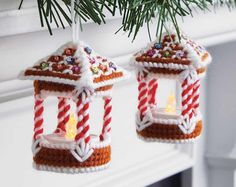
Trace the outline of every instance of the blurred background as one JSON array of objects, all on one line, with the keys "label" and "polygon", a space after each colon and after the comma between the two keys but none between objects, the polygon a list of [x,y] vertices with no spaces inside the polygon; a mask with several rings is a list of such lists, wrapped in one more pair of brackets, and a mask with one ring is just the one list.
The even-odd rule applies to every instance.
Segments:
[{"label": "blurred background", "polygon": [[[186,17],[183,22],[179,18],[182,29],[193,39],[207,47],[213,58],[213,62],[209,68],[201,90],[201,110],[204,117],[204,131],[200,139],[194,144],[179,145],[158,143],[144,143],[136,137],[135,126],[135,115],[137,103],[137,83],[134,76],[134,71],[129,65],[129,58],[138,50],[146,46],[149,40],[146,28],[142,29],[134,42],[123,33],[113,34],[119,29],[122,18],[118,15],[112,18],[108,16],[106,25],[98,26],[92,23],[83,24],[83,30],[80,34],[80,38],[94,48],[98,52],[111,58],[119,65],[132,72],[131,78],[115,86],[113,104],[112,139],[112,163],[109,169],[96,173],[71,175],[36,171],[32,167],[31,143],[33,124],[33,91],[32,82],[16,80],[19,72],[55,50],[61,45],[71,40],[71,29],[53,29],[53,36],[49,36],[47,29],[40,27],[39,19],[35,0],[26,0],[21,11],[17,10],[19,0],[0,0],[0,126],[1,130],[0,143],[0,186],[20,186],[24,187],[33,186],[69,186],[73,187],[84,186],[141,186],[162,187],[236,187],[235,177],[236,159],[236,141],[235,137],[236,127],[235,121],[236,111],[236,60],[235,56],[236,50],[236,10],[229,11],[226,7],[220,7],[204,12],[194,12],[194,17]],[[45,124],[48,131],[56,126],[56,101],[53,97],[46,100],[46,117]],[[102,116],[100,112],[102,105],[100,100],[94,100],[92,107],[91,122],[93,131],[96,132],[101,128]],[[165,105],[169,93],[178,91],[174,82],[163,80],[160,85],[162,88],[158,95],[161,105]],[[151,25],[151,30],[155,30],[155,25]]]}]

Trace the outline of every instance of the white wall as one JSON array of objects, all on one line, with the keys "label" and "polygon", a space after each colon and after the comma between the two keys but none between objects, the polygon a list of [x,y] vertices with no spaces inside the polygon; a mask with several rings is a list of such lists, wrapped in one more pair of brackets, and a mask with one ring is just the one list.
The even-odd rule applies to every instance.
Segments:
[{"label": "white wall", "polygon": [[208,72],[207,91],[208,101],[207,106],[208,128],[207,141],[208,139],[207,152],[208,158],[210,166],[210,182],[209,186],[211,187],[232,186],[236,186],[235,178],[234,174],[236,166],[236,154],[235,150],[236,142],[236,138],[235,134],[236,130],[235,122],[236,108],[236,101],[235,97],[236,87],[236,72],[235,74],[236,67],[234,55],[235,54],[236,44],[235,42],[231,42],[223,45],[216,46],[213,48],[209,48],[214,58],[214,62]]},{"label": "white wall", "polygon": [[[205,117],[210,116],[209,121],[205,119],[205,126],[203,135],[199,142],[194,145],[174,146],[166,144],[146,144],[138,140],[135,134],[134,117],[137,100],[137,85],[134,78],[115,87],[114,94],[113,145],[114,149],[113,158],[114,163],[110,169],[99,174],[68,176],[57,174],[36,172],[31,166],[31,154],[30,149],[32,125],[32,96],[15,100],[15,99],[32,93],[31,83],[15,80],[19,71],[30,65],[40,58],[55,50],[58,46],[71,39],[70,29],[64,30],[60,29],[54,30],[53,37],[39,27],[37,11],[26,9],[19,12],[11,11],[0,11],[0,56],[1,60],[0,75],[0,101],[5,103],[0,103],[0,124],[2,135],[0,139],[0,146],[3,151],[0,155],[0,175],[4,176],[1,184],[12,186],[32,186],[35,180],[39,181],[38,186],[71,184],[69,186],[77,186],[82,184],[127,186],[133,185],[146,185],[162,179],[188,168],[193,168],[192,187],[208,187],[208,169],[204,156],[206,151],[209,155],[229,152],[233,146],[234,134],[233,115],[235,111],[234,101],[231,102],[235,88],[224,83],[235,79],[233,60],[235,44],[221,45],[221,47],[213,46],[236,39],[236,30],[235,13],[230,13],[224,9],[218,10],[217,16],[213,13],[199,14],[193,19],[187,18],[182,25],[185,31],[195,39],[207,46],[212,46],[211,51],[215,59],[209,70],[209,77],[203,85],[201,106]],[[123,34],[114,35],[115,31],[119,28],[121,19],[117,18],[108,20],[106,25],[99,26],[92,24],[84,24],[84,31],[80,37],[87,42],[99,52],[113,58],[117,64],[126,67],[131,53],[146,45],[148,38],[147,32],[144,28],[134,43]],[[55,104],[52,99],[47,105],[48,123],[55,124]],[[100,106],[100,102],[96,100],[92,112],[92,123],[96,125],[99,115],[96,106]],[[16,5],[16,1],[5,1],[0,2],[2,10],[12,9]],[[230,108],[228,113],[220,113],[219,108]],[[213,180],[220,172],[214,171],[209,176]],[[221,93],[225,88],[227,99],[223,101]],[[204,108],[207,94],[209,99],[208,108]],[[226,120],[228,128],[222,127],[222,119]],[[211,23],[210,27],[203,27],[204,23]],[[32,7],[31,1],[24,6]],[[227,64],[222,71],[222,63]],[[219,82],[223,89],[218,88]],[[206,141],[210,142],[205,148]],[[222,139],[221,131],[225,135]],[[13,160],[10,166],[9,159]],[[227,72],[223,71],[227,67]],[[15,180],[11,180],[13,175]],[[89,180],[94,177],[94,181]]]}]

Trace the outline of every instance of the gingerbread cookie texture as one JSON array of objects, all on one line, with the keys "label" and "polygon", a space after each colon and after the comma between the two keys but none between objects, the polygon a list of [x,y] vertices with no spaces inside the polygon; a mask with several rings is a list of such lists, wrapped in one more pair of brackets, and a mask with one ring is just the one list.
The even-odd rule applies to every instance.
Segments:
[{"label": "gingerbread cookie texture", "polygon": [[[173,31],[169,30],[169,32],[162,35],[162,38],[158,38],[153,42],[152,42],[145,48],[136,53],[131,60],[131,65],[137,69],[138,91],[139,89],[138,102],[138,111],[136,117],[136,128],[138,136],[142,139],[148,141],[155,141],[177,143],[191,142],[201,135],[202,127],[202,122],[201,113],[199,108],[200,100],[200,80],[205,74],[208,66],[212,60],[211,56],[206,49],[189,38],[188,36],[181,32],[180,37]],[[160,108],[156,95],[159,89],[158,80],[163,78],[166,79],[174,79],[179,83],[181,90],[181,105],[179,111],[171,114]]]},{"label": "gingerbread cookie texture", "polygon": [[149,44],[147,48],[143,49],[134,55],[132,59],[132,63],[136,66],[145,67],[149,71],[155,71],[161,74],[179,74],[191,66],[198,71],[199,76],[203,76],[209,63],[212,61],[211,55],[207,52],[205,48],[198,44],[182,33],[179,41],[177,34],[169,32],[169,34],[165,33],[160,41],[159,37],[157,40]]},{"label": "gingerbread cookie texture", "polygon": [[[29,79],[34,81],[34,93],[35,98],[34,109],[34,130],[32,147],[34,166],[37,169],[58,172],[75,173],[97,171],[108,167],[111,159],[111,143],[110,130],[111,132],[112,89],[114,84],[129,77],[129,73],[119,67],[112,61],[98,54],[89,46],[83,42],[73,43],[71,42],[64,45],[52,54],[38,61],[36,64],[20,73],[19,78],[25,80]],[[94,96],[101,97],[104,101],[104,115],[101,133],[93,136],[90,132],[90,118],[89,111],[91,100]],[[57,126],[54,133],[44,134],[44,101],[48,96],[53,96],[57,98],[58,104]],[[76,109],[73,113],[71,105],[74,103]]]}]

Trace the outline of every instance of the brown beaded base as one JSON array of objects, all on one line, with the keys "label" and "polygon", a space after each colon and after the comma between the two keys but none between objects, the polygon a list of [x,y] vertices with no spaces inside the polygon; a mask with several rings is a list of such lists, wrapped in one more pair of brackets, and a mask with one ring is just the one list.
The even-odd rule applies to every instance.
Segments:
[{"label": "brown beaded base", "polygon": [[201,120],[197,122],[195,129],[193,132],[189,134],[185,134],[180,130],[178,126],[174,125],[153,124],[149,126],[141,131],[137,131],[139,137],[145,140],[167,142],[173,143],[177,142],[181,143],[193,141],[195,139],[201,134],[202,128],[202,122]]},{"label": "brown beaded base", "polygon": [[[93,153],[87,160],[83,162],[79,162],[71,153],[70,150],[61,149],[57,149],[42,147],[38,153],[33,158],[35,166],[36,169],[45,170],[52,170],[54,169],[46,169],[48,168],[61,168],[68,169],[72,168],[74,171],[83,172],[87,172],[92,171],[97,168],[103,168],[103,166],[108,165],[111,159],[111,149],[110,145],[102,148],[95,148]],[[60,169],[59,172],[64,172],[63,169]],[[44,167],[39,167],[41,166],[46,166]]]}]

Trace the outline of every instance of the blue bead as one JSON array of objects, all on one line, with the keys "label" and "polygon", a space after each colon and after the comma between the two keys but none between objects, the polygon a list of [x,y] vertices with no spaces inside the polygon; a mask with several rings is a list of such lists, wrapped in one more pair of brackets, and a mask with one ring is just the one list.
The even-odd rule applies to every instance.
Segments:
[{"label": "blue bead", "polygon": [[84,50],[89,54],[91,54],[92,50],[91,48],[87,47],[85,47]]},{"label": "blue bead", "polygon": [[155,43],[154,46],[156,49],[161,49],[162,48],[162,44],[160,43]]},{"label": "blue bead", "polygon": [[73,57],[67,57],[66,60],[67,63],[70,64],[74,64],[75,60]]}]

